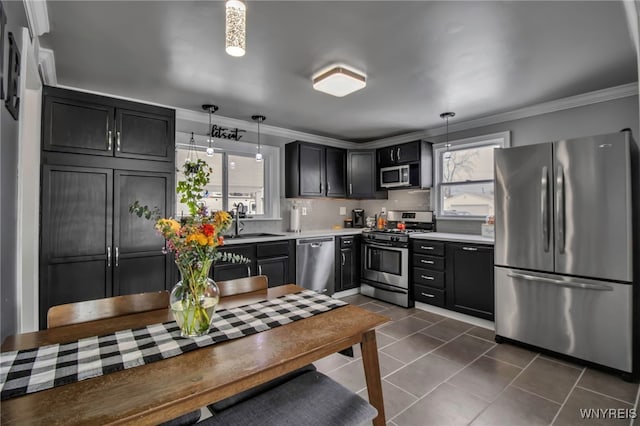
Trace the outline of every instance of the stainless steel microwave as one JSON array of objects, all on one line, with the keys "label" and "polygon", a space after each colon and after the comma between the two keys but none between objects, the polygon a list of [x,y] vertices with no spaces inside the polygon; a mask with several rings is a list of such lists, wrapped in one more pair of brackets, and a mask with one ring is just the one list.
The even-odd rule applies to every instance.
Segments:
[{"label": "stainless steel microwave", "polygon": [[380,186],[384,188],[400,187],[405,186],[410,186],[410,174],[409,165],[399,165],[401,166],[385,167],[380,169]]}]

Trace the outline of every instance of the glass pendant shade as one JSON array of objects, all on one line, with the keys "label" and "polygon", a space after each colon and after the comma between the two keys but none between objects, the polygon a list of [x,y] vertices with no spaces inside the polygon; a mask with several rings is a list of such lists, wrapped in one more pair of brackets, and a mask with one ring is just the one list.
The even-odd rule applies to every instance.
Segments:
[{"label": "glass pendant shade", "polygon": [[257,162],[261,162],[263,159],[263,157],[261,153],[260,152],[256,153],[256,154],[255,158]]},{"label": "glass pendant shade", "polygon": [[227,54],[236,57],[244,56],[245,52],[246,32],[246,6],[241,0],[227,0],[226,5],[225,48]]},{"label": "glass pendant shade", "polygon": [[208,147],[206,150],[206,155],[210,157],[213,157],[214,153],[214,149],[212,147]]}]

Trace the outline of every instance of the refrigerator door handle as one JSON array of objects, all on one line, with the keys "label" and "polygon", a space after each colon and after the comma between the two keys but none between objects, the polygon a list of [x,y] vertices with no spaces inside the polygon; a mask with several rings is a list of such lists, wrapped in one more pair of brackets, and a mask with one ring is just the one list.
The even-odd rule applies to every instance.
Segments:
[{"label": "refrigerator door handle", "polygon": [[564,183],[563,167],[560,164],[557,169],[556,180],[556,212],[557,220],[556,218],[558,239],[558,250],[560,254],[564,254],[565,250],[565,216]]},{"label": "refrigerator door handle", "polygon": [[549,252],[549,229],[548,206],[548,166],[542,167],[541,184],[541,194],[540,192],[541,200],[540,206],[541,210],[542,232],[543,244],[543,248],[545,252]]},{"label": "refrigerator door handle", "polygon": [[602,291],[613,291],[612,287],[605,285],[592,284],[580,282],[557,280],[549,278],[526,274],[516,273],[510,273],[506,275],[511,278],[522,279],[530,281],[536,281],[554,284],[565,287],[572,288],[576,288],[593,290]]}]

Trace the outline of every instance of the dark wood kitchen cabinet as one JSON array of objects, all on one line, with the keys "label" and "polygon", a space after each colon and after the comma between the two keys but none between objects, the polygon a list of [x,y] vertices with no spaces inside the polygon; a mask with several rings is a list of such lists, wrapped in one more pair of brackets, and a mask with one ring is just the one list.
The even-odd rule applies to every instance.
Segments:
[{"label": "dark wood kitchen cabinet", "polygon": [[446,302],[445,295],[445,269],[446,261],[444,257],[445,253],[445,243],[428,240],[412,240],[411,248],[413,255],[412,279],[414,296],[415,301],[426,303],[441,307],[445,307]]},{"label": "dark wood kitchen cabinet", "polygon": [[227,245],[219,250],[242,255],[249,259],[250,263],[242,264],[236,264],[225,262],[220,262],[213,265],[212,272],[212,278],[216,281],[224,281],[258,275],[267,275],[269,287],[272,287],[295,282],[295,240],[285,240],[283,241],[271,241],[255,243]]},{"label": "dark wood kitchen cabinet", "polygon": [[285,145],[285,193],[287,198],[304,197],[346,197],[346,150],[298,141]]},{"label": "dark wood kitchen cabinet", "polygon": [[493,250],[491,245],[439,241],[420,239],[413,239],[412,244],[413,260],[412,275],[413,291],[415,300],[493,321],[494,309]]},{"label": "dark wood kitchen cabinet", "polygon": [[451,309],[464,313],[489,320],[494,320],[494,250],[492,246],[478,244],[456,243],[447,243],[446,247],[447,269],[447,306]]},{"label": "dark wood kitchen cabinet", "polygon": [[126,294],[171,289],[176,282],[172,255],[162,253],[164,239],[155,231],[153,222],[129,213],[129,205],[137,200],[143,205],[158,208],[162,216],[173,215],[175,207],[175,156],[174,145],[175,111],[169,109],[63,89],[44,87],[43,92],[42,127],[39,314],[40,328],[46,328],[46,314],[49,306]]},{"label": "dark wood kitchen cabinet", "polygon": [[45,86],[43,93],[42,145],[44,151],[84,154],[123,158],[173,162],[175,153],[175,111],[170,109],[85,93]]},{"label": "dark wood kitchen cabinet", "polygon": [[376,171],[376,154],[375,150],[357,150],[355,151],[348,151],[347,156],[347,194],[348,198],[365,199],[382,198],[386,198],[387,191],[376,191],[376,185],[377,180]]},{"label": "dark wood kitchen cabinet", "polygon": [[336,262],[336,282],[335,291],[341,291],[359,287],[360,285],[360,235],[353,235],[347,236],[336,237]]},{"label": "dark wood kitchen cabinet", "polygon": [[128,205],[137,199],[151,206],[158,206],[162,215],[172,212],[174,200],[173,191],[173,173],[136,172],[109,169],[59,165],[44,165],[42,169],[42,202],[39,312],[41,328],[46,328],[46,315],[48,308],[55,305],[118,295],[167,289],[171,289],[171,257],[162,253],[164,241],[153,229],[153,223],[128,213]]},{"label": "dark wood kitchen cabinet", "polygon": [[382,167],[404,164],[421,161],[421,154],[423,142],[419,141],[412,142],[381,148],[377,150],[378,164]]}]

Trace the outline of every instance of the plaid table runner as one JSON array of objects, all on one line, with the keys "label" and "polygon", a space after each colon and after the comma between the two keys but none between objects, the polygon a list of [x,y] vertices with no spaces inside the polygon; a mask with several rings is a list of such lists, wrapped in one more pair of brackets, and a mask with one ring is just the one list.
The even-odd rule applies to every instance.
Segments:
[{"label": "plaid table runner", "polygon": [[154,362],[217,343],[250,335],[267,330],[343,306],[348,303],[308,290],[245,306],[217,311],[209,334],[196,338],[182,338],[176,321],[120,331],[108,335],[85,338],[71,343],[49,345],[31,349],[0,353],[0,372],[1,400],[39,391]]}]

